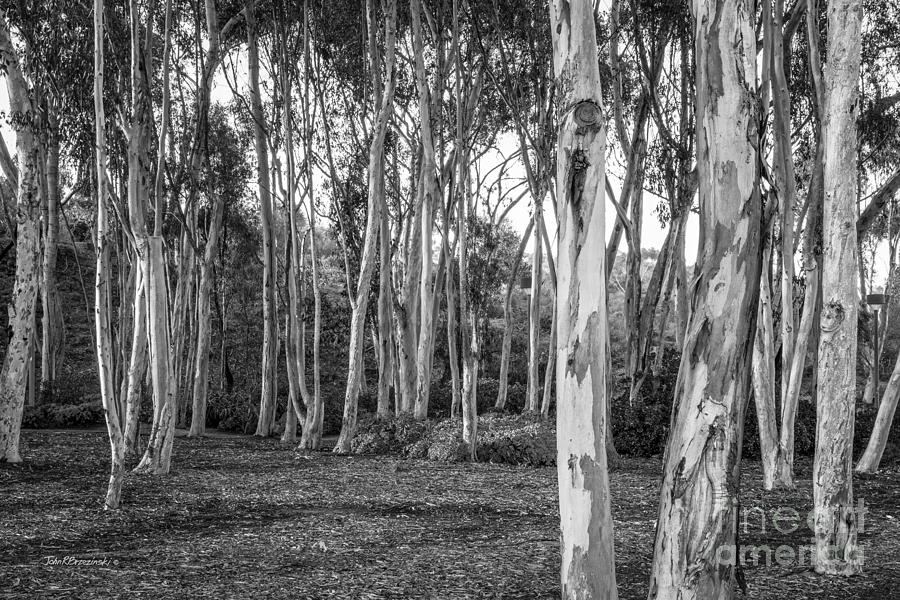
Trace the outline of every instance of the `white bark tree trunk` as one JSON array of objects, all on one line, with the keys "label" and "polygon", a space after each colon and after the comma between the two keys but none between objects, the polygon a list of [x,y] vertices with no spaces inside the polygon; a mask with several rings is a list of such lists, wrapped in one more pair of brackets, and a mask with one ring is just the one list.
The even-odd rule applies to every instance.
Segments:
[{"label": "white bark tree trunk", "polygon": [[[520,242],[512,269],[507,282],[503,307],[503,334],[501,350],[500,372],[498,383],[498,394],[495,404],[495,409],[503,410],[506,404],[508,389],[508,378],[509,364],[512,340],[511,317],[511,301],[513,292],[517,284],[517,276],[528,240],[534,227],[533,218],[528,224]],[[555,347],[551,344],[551,349],[555,352]]]},{"label": "white bark tree trunk", "polygon": [[529,342],[528,367],[526,393],[527,402],[525,407],[527,411],[536,412],[540,409],[539,392],[540,385],[539,378],[540,348],[540,299],[542,283],[543,263],[543,247],[540,228],[540,198],[535,198],[533,221],[538,225],[534,229],[534,246],[532,260],[529,317]]},{"label": "white bark tree trunk", "polygon": [[261,377],[261,395],[258,421],[254,436],[268,437],[272,432],[277,399],[277,359],[278,329],[276,295],[276,246],[269,165],[266,124],[259,84],[259,50],[255,0],[247,0],[245,10],[248,40],[248,65],[250,88],[250,104],[253,121],[254,138],[257,163],[257,176],[263,239],[263,280],[262,284],[263,306],[263,339]]},{"label": "white bark tree trunk", "polygon": [[[760,448],[763,476],[763,486],[766,491],[775,487],[776,463],[778,448],[775,414],[775,369],[773,321],[771,303],[771,294],[767,269],[764,268],[760,281],[760,292],[756,331],[753,352],[753,392],[760,439]],[[763,260],[764,267],[769,263],[769,251],[767,248]]]},{"label": "white bark tree trunk", "polygon": [[560,102],[556,187],[559,220],[557,314],[557,463],[561,525],[561,577],[562,597],[568,599],[592,598],[614,600],[617,596],[606,447],[608,413],[606,332],[607,322],[607,298],[605,280],[604,197],[606,137],[592,2],[586,0],[554,0],[549,4],[553,40],[554,68]]},{"label": "white bark tree trunk", "polygon": [[9,312],[10,339],[0,372],[0,462],[21,462],[19,451],[19,438],[28,381],[28,367],[33,348],[35,329],[35,310],[39,283],[40,243],[38,220],[40,212],[39,173],[39,150],[31,123],[36,116],[27,84],[19,65],[19,60],[13,47],[8,26],[5,21],[0,24],[0,58],[5,66],[10,114],[14,119],[18,176],[16,198],[17,237],[16,242],[16,270]]},{"label": "white bark tree trunk", "polygon": [[858,311],[856,281],[850,274],[855,272],[857,265],[856,201],[857,197],[857,127],[861,40],[862,3],[858,0],[832,0],[828,6],[828,60],[826,68],[823,119],[824,151],[824,191],[822,307],[818,364],[816,449],[813,470],[816,551],[814,557],[814,568],[818,573],[852,575],[861,571],[862,559],[857,543],[857,516],[853,505],[852,462],[856,391],[857,326]]},{"label": "white bark tree trunk", "polygon": [[107,189],[105,111],[103,100],[104,84],[104,0],[94,0],[94,102],[97,190],[97,230],[94,307],[95,311],[95,340],[101,396],[111,450],[111,461],[110,476],[104,506],[108,509],[116,509],[120,506],[121,490],[124,478],[124,466],[125,444],[114,381],[115,364],[113,358],[109,279],[110,257],[109,244],[112,240],[109,232],[106,199]]},{"label": "white bark tree trunk", "polygon": [[146,295],[148,306],[147,314],[151,380],[153,388],[153,404],[154,412],[147,448],[135,471],[160,475],[167,474],[170,469],[176,417],[176,391],[169,376],[173,369],[169,334],[167,284],[164,255],[164,239],[160,236],[151,236],[148,241],[148,264]]},{"label": "white bark tree trunk", "polygon": [[59,368],[65,334],[63,314],[61,308],[56,276],[59,230],[59,166],[60,150],[58,126],[52,111],[49,117],[50,125],[46,166],[47,195],[44,234],[42,291],[41,304],[42,304],[41,391],[52,396]]},{"label": "white bark tree trunk", "polygon": [[212,269],[218,250],[218,241],[224,210],[224,198],[218,196],[213,199],[213,211],[208,228],[207,240],[204,250],[204,256],[200,264],[200,275],[197,296],[197,330],[193,385],[192,412],[189,437],[201,437],[205,435],[209,378],[209,362],[211,335],[210,295],[212,290]]},{"label": "white bark tree trunk", "polygon": [[[385,78],[383,91],[376,87],[380,102],[376,102],[376,120],[369,152],[368,171],[368,194],[367,221],[355,303],[352,310],[349,349],[349,364],[341,431],[339,438],[334,448],[334,453],[349,453],[352,440],[356,433],[358,401],[362,379],[365,323],[371,277],[375,264],[375,251],[379,236],[380,218],[384,200],[384,142],[393,108],[397,5],[396,0],[389,0],[384,12],[384,48]],[[367,0],[367,8],[371,41],[375,36],[376,19],[373,0]],[[378,62],[373,59],[373,70],[381,70]],[[373,50],[369,54],[374,58],[378,58]]]},{"label": "white bark tree trunk", "polygon": [[419,310],[420,331],[417,352],[415,418],[422,419],[427,417],[431,383],[431,371],[434,349],[433,304],[432,300],[438,282],[433,280],[433,259],[432,236],[435,202],[441,201],[436,183],[436,164],[434,143],[432,131],[428,80],[425,65],[421,18],[421,0],[410,0],[411,20],[415,53],[415,63],[422,148],[422,173],[419,195],[420,199],[421,247],[419,252],[421,264]]},{"label": "white bark tree trunk", "polygon": [[672,421],[665,454],[649,599],[732,599],[737,571],[738,490],[744,414],[751,383],[752,346],[755,330],[760,272],[761,203],[757,183],[756,41],[752,21],[753,5],[745,1],[697,0],[692,4],[695,18],[697,147],[701,241],[693,299],[675,394]]}]

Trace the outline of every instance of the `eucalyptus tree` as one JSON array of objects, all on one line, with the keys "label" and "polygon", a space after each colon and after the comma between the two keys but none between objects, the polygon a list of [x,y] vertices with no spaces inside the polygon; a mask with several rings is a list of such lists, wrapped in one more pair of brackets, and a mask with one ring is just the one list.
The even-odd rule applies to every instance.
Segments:
[{"label": "eucalyptus tree", "polygon": [[735,568],[721,557],[728,551],[735,560],[738,510],[737,497],[744,411],[750,390],[750,374],[760,271],[760,240],[761,204],[757,181],[757,113],[755,105],[756,42],[749,3],[742,1],[725,3],[699,0],[693,6],[695,20],[697,152],[701,230],[701,239],[692,305],[675,394],[672,421],[665,452],[657,529],[650,583],[649,598],[731,598],[735,584]]},{"label": "eucalyptus tree", "polygon": [[597,269],[604,273],[604,196],[606,137],[592,2],[586,0],[556,1],[550,3],[550,20],[553,43],[554,70],[560,100],[556,190],[559,218],[558,269],[557,352],[566,359],[557,364],[557,462],[561,523],[561,581],[563,598],[617,598],[614,563],[613,534],[605,443],[607,414],[606,355],[607,300],[605,279],[597,277]]},{"label": "eucalyptus tree", "polygon": [[[352,309],[347,382],[345,393],[341,432],[333,451],[340,453],[350,452],[350,444],[356,432],[359,388],[362,375],[365,320],[372,274],[375,264],[375,253],[379,235],[381,211],[384,203],[384,171],[385,165],[384,144],[393,111],[395,80],[395,53],[397,30],[397,0],[388,0],[383,15],[383,51],[379,51],[377,37],[379,20],[374,1],[367,0],[367,19],[369,34],[369,53],[373,84],[375,119],[369,151],[367,216],[358,282],[355,287],[355,301]],[[384,63],[384,75],[381,69],[382,55]]]},{"label": "eucalyptus tree", "polygon": [[814,557],[815,570],[821,573],[851,575],[861,571],[862,557],[857,542],[857,517],[853,503],[852,468],[856,393],[857,321],[858,308],[855,278],[847,276],[857,268],[856,212],[857,188],[857,124],[861,44],[862,2],[858,0],[834,0],[828,4],[828,51],[823,102],[824,176],[825,199],[823,225],[824,250],[823,263],[821,330],[818,370],[816,449],[813,470],[816,551]]},{"label": "eucalyptus tree", "polygon": [[40,216],[39,149],[36,140],[40,120],[19,55],[15,48],[8,21],[4,17],[0,18],[0,56],[3,62],[12,124],[16,139],[16,218],[17,222],[16,243],[16,273],[9,313],[10,339],[0,372],[0,462],[20,462],[19,438],[28,378],[27,367],[35,333],[35,304],[37,297],[40,262],[40,237],[38,221]]}]

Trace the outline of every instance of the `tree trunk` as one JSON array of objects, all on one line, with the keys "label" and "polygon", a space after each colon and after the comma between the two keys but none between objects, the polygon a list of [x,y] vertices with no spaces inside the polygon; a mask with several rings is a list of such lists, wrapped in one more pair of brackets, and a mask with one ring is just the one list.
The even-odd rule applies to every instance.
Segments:
[{"label": "tree trunk", "polygon": [[606,137],[592,3],[587,0],[552,0],[550,8],[555,73],[560,101],[556,188],[559,218],[557,316],[557,354],[565,359],[557,361],[557,462],[561,527],[561,582],[563,599],[596,598],[617,599],[606,447],[608,416],[606,335],[607,321],[607,299],[605,278],[596,276],[605,272],[604,220],[605,142]]},{"label": "tree trunk", "polygon": [[433,256],[432,237],[435,201],[440,201],[438,187],[436,183],[436,164],[434,143],[431,122],[431,111],[427,73],[424,60],[424,43],[422,37],[421,12],[421,0],[410,0],[410,7],[415,59],[416,81],[419,100],[418,104],[422,147],[421,185],[418,191],[420,206],[421,248],[419,252],[421,264],[419,311],[420,328],[417,355],[415,417],[422,420],[427,417],[431,383],[431,371],[434,350],[433,301],[437,280],[433,280]]},{"label": "tree trunk", "polygon": [[209,361],[211,337],[210,295],[212,290],[212,275],[213,265],[218,249],[218,241],[224,210],[224,198],[218,195],[213,199],[214,205],[208,228],[207,240],[204,250],[204,256],[200,266],[200,276],[197,297],[197,333],[193,385],[192,414],[189,437],[201,437],[205,435],[209,376]]},{"label": "tree trunk", "polygon": [[38,222],[40,207],[38,172],[39,150],[30,120],[36,117],[29,94],[29,89],[20,69],[18,59],[12,44],[8,24],[0,22],[0,57],[5,66],[10,114],[21,119],[13,122],[16,138],[16,151],[18,174],[16,201],[17,234],[16,239],[16,271],[9,309],[9,343],[0,371],[0,462],[21,462],[19,451],[19,439],[28,379],[29,354],[33,354],[33,343],[36,301],[39,283],[39,263],[40,241]]},{"label": "tree trunk", "polygon": [[539,396],[540,331],[540,299],[543,267],[542,262],[543,258],[539,216],[539,198],[535,198],[535,202],[533,220],[537,225],[534,230],[534,247],[532,260],[530,298],[529,311],[529,338],[528,371],[526,394],[527,401],[525,409],[530,412],[536,413],[540,409]]},{"label": "tree trunk", "polygon": [[248,64],[250,87],[250,105],[252,115],[257,166],[257,174],[263,242],[263,338],[261,380],[261,395],[258,421],[254,436],[268,437],[272,432],[277,399],[277,344],[278,332],[276,296],[275,249],[274,221],[272,205],[267,135],[259,82],[259,52],[255,0],[247,0],[245,11],[248,40]]},{"label": "tree trunk", "polygon": [[800,392],[808,349],[813,340],[813,327],[816,322],[819,303],[819,248],[821,240],[822,178],[823,145],[820,138],[817,143],[814,166],[808,193],[811,199],[804,242],[804,268],[806,272],[806,285],[802,312],[794,346],[793,360],[789,367],[789,381],[787,397],[782,401],[778,456],[776,462],[777,472],[775,486],[794,488],[793,468],[795,439],[795,424]]},{"label": "tree trunk", "polygon": [[744,413],[750,391],[753,340],[755,332],[761,257],[761,203],[757,183],[756,43],[752,21],[753,7],[744,1],[700,0],[694,3],[696,23],[696,126],[701,242],[688,327],[675,392],[671,427],[666,447],[649,599],[732,599],[739,567],[737,549],[738,492]]},{"label": "tree trunk", "polygon": [[385,418],[390,417],[390,392],[392,372],[391,358],[392,300],[391,269],[391,246],[389,216],[386,208],[382,210],[379,236],[380,257],[379,280],[378,315],[378,365],[379,371],[378,378],[377,411],[378,416]]},{"label": "tree trunk", "polygon": [[104,83],[104,53],[103,49],[104,31],[104,0],[94,0],[93,6],[94,18],[94,104],[97,189],[97,206],[95,292],[94,301],[96,334],[95,339],[101,395],[111,450],[111,461],[110,476],[104,506],[108,509],[116,509],[120,506],[121,490],[124,478],[124,466],[125,444],[113,377],[115,370],[113,355],[110,304],[109,272],[110,262],[108,221],[106,199],[107,192],[105,110],[103,101]]},{"label": "tree trunk", "polygon": [[857,126],[861,39],[862,3],[858,0],[832,0],[828,7],[828,60],[826,69],[823,120],[824,152],[824,185],[825,197],[823,227],[824,250],[818,372],[816,449],[813,470],[816,551],[814,557],[814,568],[818,573],[850,575],[860,572],[863,561],[857,545],[857,516],[853,505],[852,462],[855,407],[858,303],[855,278],[847,276],[855,271],[857,263],[856,205],[857,195]]},{"label": "tree trunk", "polygon": [[856,471],[860,473],[874,473],[878,470],[888,439],[900,395],[900,355],[897,360],[881,400],[872,432],[864,453],[857,464]]},{"label": "tree trunk", "polygon": [[137,441],[143,392],[142,385],[148,364],[147,321],[147,302],[146,298],[147,278],[147,266],[137,262],[133,267],[135,281],[134,290],[132,339],[130,359],[127,363],[128,368],[122,391],[125,403],[125,429],[124,437],[126,446],[125,450],[126,458],[138,454]]},{"label": "tree trunk", "polygon": [[756,331],[753,350],[753,392],[760,439],[760,450],[763,474],[763,486],[765,490],[771,490],[775,487],[776,467],[778,448],[775,414],[775,368],[773,323],[769,275],[765,266],[769,264],[770,250],[766,248],[763,259],[764,268],[760,281],[760,292]]},{"label": "tree trunk", "polygon": [[55,394],[55,383],[58,373],[65,335],[63,315],[61,308],[56,275],[59,229],[59,169],[60,147],[55,116],[51,114],[46,172],[47,189],[43,259],[42,295],[41,302],[43,310],[42,319],[41,372],[41,392],[51,397]]},{"label": "tree trunk", "polygon": [[[340,436],[334,448],[335,453],[349,453],[352,440],[356,433],[358,400],[364,365],[363,354],[365,321],[372,273],[375,265],[375,255],[381,212],[384,202],[384,141],[393,111],[395,50],[396,36],[397,0],[389,0],[384,12],[384,57],[386,77],[383,92],[377,85],[373,88],[380,97],[375,101],[376,117],[368,159],[368,185],[367,220],[355,303],[352,310],[349,349],[349,363]],[[381,73],[376,49],[376,19],[374,0],[367,0],[368,25],[370,32],[370,55],[373,72]]]},{"label": "tree trunk", "polygon": [[148,266],[146,294],[148,305],[147,317],[150,358],[150,371],[152,375],[154,413],[146,452],[134,471],[156,474],[166,474],[170,471],[172,447],[175,433],[176,405],[174,380],[170,377],[173,367],[170,349],[167,287],[164,256],[164,239],[160,236],[151,236],[149,240]]},{"label": "tree trunk", "polygon": [[[524,252],[534,226],[533,218],[528,224],[520,242],[507,283],[503,307],[503,334],[501,351],[500,372],[498,383],[498,394],[495,404],[495,409],[503,410],[506,404],[508,389],[508,378],[509,364],[512,340],[511,315],[511,301],[513,292],[517,284],[517,277]],[[555,352],[555,347],[551,343],[551,350]]]},{"label": "tree trunk", "polygon": [[542,418],[547,419],[549,415],[552,396],[552,391],[553,377],[557,367],[557,325],[556,302],[554,298],[553,311],[553,319],[551,324],[550,341],[548,352],[548,357],[545,372],[542,402],[541,405],[541,414]]}]

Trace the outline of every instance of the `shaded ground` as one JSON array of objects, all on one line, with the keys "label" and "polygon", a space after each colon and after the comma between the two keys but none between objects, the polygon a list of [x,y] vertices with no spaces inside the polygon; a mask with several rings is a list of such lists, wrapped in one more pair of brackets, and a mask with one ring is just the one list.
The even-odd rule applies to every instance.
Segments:
[{"label": "shaded ground", "polygon": [[[329,454],[298,455],[274,441],[230,436],[204,440],[176,439],[174,471],[168,478],[130,476],[125,483],[123,511],[107,512],[100,507],[106,484],[108,445],[103,432],[24,432],[22,466],[0,465],[0,598],[225,598],[246,597],[313,598],[557,598],[558,536],[555,470],[485,465],[449,465],[380,457],[340,457]],[[900,471],[858,480],[857,493],[868,507],[863,535],[866,574],[849,579],[824,579],[797,565],[747,567],[748,598],[892,598],[900,583]],[[657,500],[658,462],[651,460],[628,460],[612,477],[619,594],[624,599],[645,598]],[[770,520],[764,534],[755,510],[742,544],[797,547],[811,541],[805,525],[790,535],[775,532],[770,519],[778,507],[792,507],[806,516],[812,491],[807,481],[795,492],[761,493],[758,468],[751,463],[743,482],[743,506],[762,509]],[[104,562],[91,566],[46,564],[48,556],[63,562],[67,556]],[[801,479],[810,476],[807,464],[799,469]]]}]

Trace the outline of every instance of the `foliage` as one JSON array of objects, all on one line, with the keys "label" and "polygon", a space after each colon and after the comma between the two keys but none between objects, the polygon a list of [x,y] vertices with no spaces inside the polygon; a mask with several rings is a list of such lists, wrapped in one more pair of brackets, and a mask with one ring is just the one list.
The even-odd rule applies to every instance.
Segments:
[{"label": "foliage", "polygon": [[25,408],[22,423],[22,428],[47,429],[97,426],[104,423],[104,413],[102,405],[99,399],[93,399],[76,404],[58,403],[50,403],[31,406]]}]

